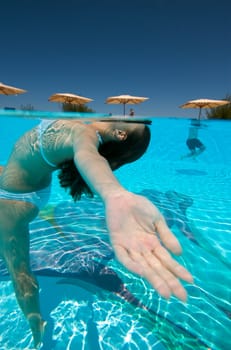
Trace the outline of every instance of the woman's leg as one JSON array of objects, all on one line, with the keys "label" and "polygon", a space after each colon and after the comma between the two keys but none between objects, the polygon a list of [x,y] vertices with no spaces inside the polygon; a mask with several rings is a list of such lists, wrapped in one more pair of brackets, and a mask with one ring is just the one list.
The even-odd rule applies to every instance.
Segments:
[{"label": "woman's leg", "polygon": [[39,288],[38,283],[30,268],[29,245],[29,222],[35,218],[38,212],[36,207],[29,203],[0,200],[0,252],[3,257],[12,280],[18,303],[29,323],[33,335],[35,347],[40,345],[44,331],[45,323],[42,319],[40,311],[39,300]]}]

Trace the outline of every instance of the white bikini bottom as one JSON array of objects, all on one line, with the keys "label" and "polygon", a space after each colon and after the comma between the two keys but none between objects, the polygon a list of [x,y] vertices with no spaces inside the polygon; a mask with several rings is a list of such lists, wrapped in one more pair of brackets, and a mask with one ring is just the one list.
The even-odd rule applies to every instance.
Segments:
[{"label": "white bikini bottom", "polygon": [[4,190],[0,188],[0,199],[4,199],[11,200],[27,202],[31,203],[36,206],[39,210],[44,207],[47,203],[49,199],[50,195],[50,186],[47,187],[41,190],[35,191],[37,192],[19,193],[15,193]]}]

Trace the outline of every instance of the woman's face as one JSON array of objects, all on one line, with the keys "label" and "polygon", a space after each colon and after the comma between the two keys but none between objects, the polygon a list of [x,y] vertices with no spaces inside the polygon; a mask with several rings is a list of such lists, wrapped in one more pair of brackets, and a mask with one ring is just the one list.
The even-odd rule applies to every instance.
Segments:
[{"label": "woman's face", "polygon": [[117,122],[118,123],[113,123],[113,125],[111,127],[111,132],[114,137],[119,141],[125,141],[129,135],[135,132],[138,134],[143,132],[145,126],[142,124],[131,123],[127,123]]},{"label": "woman's face", "polygon": [[128,137],[134,133],[136,133],[138,138],[140,133],[141,136],[146,125],[142,124],[132,123],[128,123],[119,121],[117,122],[114,121],[110,122],[106,122],[94,123],[94,127],[99,131],[104,141],[104,142],[113,141],[123,142],[123,141],[127,140]]}]

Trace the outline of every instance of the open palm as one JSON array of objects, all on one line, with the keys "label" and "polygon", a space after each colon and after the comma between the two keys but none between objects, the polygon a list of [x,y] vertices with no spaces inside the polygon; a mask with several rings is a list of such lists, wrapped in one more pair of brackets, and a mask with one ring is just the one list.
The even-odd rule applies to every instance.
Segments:
[{"label": "open palm", "polygon": [[172,258],[168,250],[177,255],[181,254],[181,248],[179,243],[174,235],[169,229],[163,217],[155,206],[143,196],[136,195],[129,192],[124,193],[109,197],[105,204],[106,206],[106,216],[111,242],[118,260],[127,268],[131,271],[145,278],[155,289],[161,296],[168,298],[173,294],[181,300],[185,301],[188,295],[179,280],[179,278],[188,282],[192,282],[192,276],[185,268]]}]

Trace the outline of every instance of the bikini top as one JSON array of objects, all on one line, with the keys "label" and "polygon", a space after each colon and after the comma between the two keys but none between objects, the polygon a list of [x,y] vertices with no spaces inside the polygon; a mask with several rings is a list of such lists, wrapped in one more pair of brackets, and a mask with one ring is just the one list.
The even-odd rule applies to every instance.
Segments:
[{"label": "bikini top", "polygon": [[45,132],[50,125],[56,121],[57,120],[42,120],[42,121],[38,126],[38,135],[40,151],[42,157],[45,162],[52,167],[57,167],[57,165],[49,161],[46,156],[44,152],[42,140],[44,132]]},{"label": "bikini top", "polygon": [[101,135],[100,134],[98,130],[97,129],[96,133],[99,143],[99,144],[103,144],[103,140]]},{"label": "bikini top", "polygon": [[[57,166],[57,165],[49,161],[44,152],[42,141],[43,135],[44,133],[50,125],[56,121],[57,120],[42,120],[42,121],[38,126],[38,135],[40,151],[42,157],[45,162],[52,167],[56,168]],[[98,130],[97,129],[96,133],[99,143],[99,144],[103,144],[103,140]]]}]

